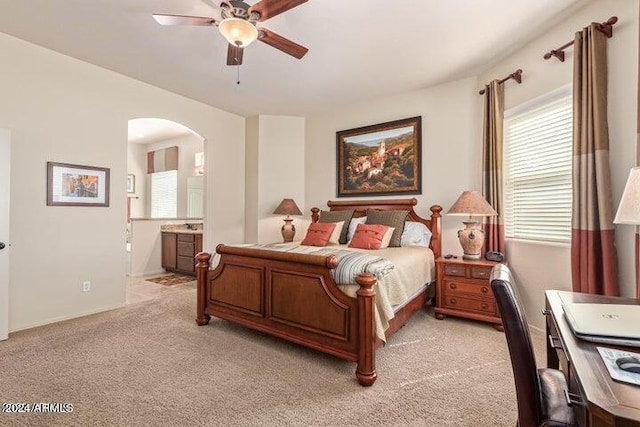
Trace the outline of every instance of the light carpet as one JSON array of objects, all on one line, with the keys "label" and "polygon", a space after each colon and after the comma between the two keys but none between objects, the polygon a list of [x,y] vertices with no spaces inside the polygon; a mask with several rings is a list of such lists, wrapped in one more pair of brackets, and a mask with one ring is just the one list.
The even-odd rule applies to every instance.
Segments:
[{"label": "light carpet", "polygon": [[[0,425],[21,426],[360,426],[514,426],[516,419],[516,402],[512,374],[504,335],[487,324],[452,318],[441,321],[434,319],[431,307],[419,313],[378,352],[377,367],[379,378],[371,388],[360,387],[354,377],[355,365],[215,318],[207,326],[199,327],[194,323],[196,294],[194,288],[187,286],[154,299],[107,312],[10,334],[9,340],[0,343],[0,400],[4,402],[39,402],[72,403],[72,413],[0,413]],[[543,356],[544,342],[542,334],[533,334],[537,354]]]}]

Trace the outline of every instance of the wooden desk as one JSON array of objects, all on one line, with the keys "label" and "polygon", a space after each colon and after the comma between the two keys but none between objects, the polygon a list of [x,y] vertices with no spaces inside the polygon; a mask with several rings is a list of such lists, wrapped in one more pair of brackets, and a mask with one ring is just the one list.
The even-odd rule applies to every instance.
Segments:
[{"label": "wooden desk", "polygon": [[640,353],[639,347],[625,347],[591,343],[575,337],[565,319],[563,314],[562,303],[569,302],[623,304],[640,305],[640,299],[618,298],[559,291],[545,291],[547,318],[547,363],[549,367],[562,369],[566,373],[570,392],[578,396],[584,404],[572,404],[580,426],[595,427],[605,426],[640,427],[640,386],[622,383],[612,380],[595,346],[601,346],[624,349]]}]

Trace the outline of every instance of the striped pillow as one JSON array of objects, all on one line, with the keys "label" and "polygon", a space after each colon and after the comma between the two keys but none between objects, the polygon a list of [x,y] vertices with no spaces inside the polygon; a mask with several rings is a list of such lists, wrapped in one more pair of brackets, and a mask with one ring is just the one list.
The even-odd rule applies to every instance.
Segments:
[{"label": "striped pillow", "polygon": [[381,210],[367,209],[367,217],[366,224],[379,224],[394,228],[394,231],[389,244],[389,247],[401,247],[401,237],[403,232],[406,219],[409,213],[409,210]]}]

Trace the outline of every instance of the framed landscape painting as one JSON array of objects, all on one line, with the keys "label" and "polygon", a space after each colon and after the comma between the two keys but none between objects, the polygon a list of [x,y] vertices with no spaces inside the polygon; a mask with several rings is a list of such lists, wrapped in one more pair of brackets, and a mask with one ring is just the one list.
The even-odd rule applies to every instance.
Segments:
[{"label": "framed landscape painting", "polygon": [[47,206],[88,206],[109,207],[109,169],[105,168],[52,162],[47,162]]},{"label": "framed landscape painting", "polygon": [[409,194],[421,194],[421,116],[336,132],[337,158],[337,197]]}]

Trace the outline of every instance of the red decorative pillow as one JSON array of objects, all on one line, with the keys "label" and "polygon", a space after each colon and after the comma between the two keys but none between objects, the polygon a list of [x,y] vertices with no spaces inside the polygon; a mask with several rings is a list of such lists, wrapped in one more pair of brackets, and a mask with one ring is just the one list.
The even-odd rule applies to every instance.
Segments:
[{"label": "red decorative pillow", "polygon": [[[358,224],[353,237],[349,244],[350,247],[365,249],[378,249],[382,248],[385,241],[385,236],[389,230],[390,227],[378,224]],[[388,246],[388,240],[386,242]]]},{"label": "red decorative pillow", "polygon": [[326,246],[336,226],[336,223],[322,223],[319,222],[315,223],[311,223],[307,231],[307,233],[304,239],[301,243],[302,245],[315,246]]}]

